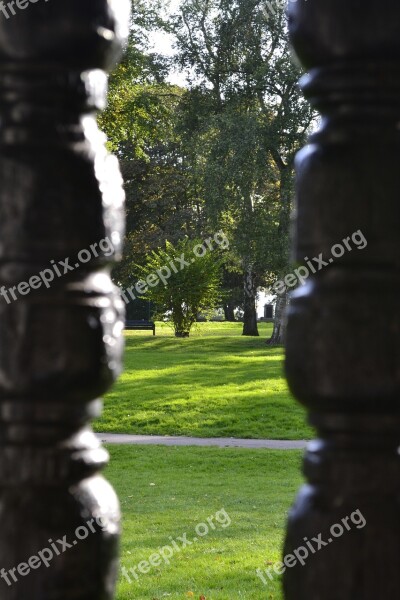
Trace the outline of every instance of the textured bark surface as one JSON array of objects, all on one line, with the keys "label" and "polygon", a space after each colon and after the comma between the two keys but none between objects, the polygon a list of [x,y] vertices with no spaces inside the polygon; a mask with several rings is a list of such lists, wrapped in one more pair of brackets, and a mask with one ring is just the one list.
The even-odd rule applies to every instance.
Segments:
[{"label": "textured bark surface", "polygon": [[[400,4],[392,0],[359,2],[355,0],[299,0],[290,4],[290,30],[295,49],[310,73],[301,81],[305,94],[324,116],[321,127],[298,157],[296,255],[300,261],[305,256],[331,255],[331,247],[360,229],[369,243],[363,251],[353,250],[310,278],[306,285],[295,292],[289,310],[287,337],[287,374],[292,391],[308,409],[320,439],[311,444],[305,460],[305,473],[309,483],[302,490],[290,515],[285,554],[291,553],[319,533],[328,544],[308,557],[304,565],[287,568],[284,577],[286,600],[368,600],[400,598],[400,459],[398,450],[400,439],[400,314],[399,310],[400,218]],[[329,528],[359,509],[366,520],[365,528],[353,527],[335,539]]]},{"label": "textured bark surface", "polygon": [[289,302],[289,296],[286,292],[284,295],[278,296],[276,301],[273,331],[271,338],[267,342],[268,345],[284,345],[286,336],[286,328],[287,310]]},{"label": "textured bark surface", "polygon": [[[4,600],[104,600],[112,598],[116,575],[119,521],[118,502],[113,490],[98,473],[108,458],[88,425],[102,406],[97,398],[106,391],[119,373],[122,347],[123,306],[110,278],[110,262],[119,256],[123,227],[123,199],[122,182],[115,159],[107,155],[92,112],[105,104],[106,72],[120,52],[121,39],[126,33],[124,2],[61,0],[31,4],[8,20],[0,18],[0,281],[3,292],[0,302],[0,472],[1,484],[0,507],[0,597]],[[54,278],[49,287],[43,285],[8,303],[4,291],[39,274],[69,257],[73,267],[79,252],[107,238],[114,244],[114,255],[97,257]],[[47,547],[53,556],[47,566],[42,563],[21,574],[16,568]],[[65,539],[71,547],[63,547],[57,541]],[[92,531],[87,523],[97,518]],[[17,581],[8,572],[13,568]]]},{"label": "textured bark surface", "polygon": [[223,304],[223,308],[225,320],[228,322],[236,322],[235,313],[234,315],[235,306],[234,302],[228,301]]},{"label": "textured bark surface", "polygon": [[251,268],[246,270],[244,281],[244,304],[243,327],[243,336],[259,336],[257,321],[256,299],[257,295],[257,289],[253,272]]}]

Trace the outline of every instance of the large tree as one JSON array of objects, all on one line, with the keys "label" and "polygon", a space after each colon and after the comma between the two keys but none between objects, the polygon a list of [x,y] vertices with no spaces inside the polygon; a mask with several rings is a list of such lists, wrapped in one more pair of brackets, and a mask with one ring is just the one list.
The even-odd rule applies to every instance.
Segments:
[{"label": "large tree", "polygon": [[[305,140],[306,133],[313,119],[313,113],[298,91],[297,84],[300,74],[298,67],[293,63],[287,41],[285,18],[282,9],[265,19],[263,2],[259,0],[185,0],[173,20],[173,28],[177,42],[179,63],[187,70],[190,89],[198,112],[189,122],[192,128],[186,132],[194,145],[197,135],[197,148],[201,157],[200,166],[204,174],[206,210],[222,224],[230,221],[233,240],[241,259],[245,296],[244,334],[258,335],[255,313],[256,288],[273,273],[277,276],[288,266],[288,243],[293,177],[294,156]],[[282,340],[282,327],[276,329],[273,341],[279,344]],[[262,222],[268,224],[262,232],[258,231]],[[277,196],[279,201],[278,215],[275,210]]]}]

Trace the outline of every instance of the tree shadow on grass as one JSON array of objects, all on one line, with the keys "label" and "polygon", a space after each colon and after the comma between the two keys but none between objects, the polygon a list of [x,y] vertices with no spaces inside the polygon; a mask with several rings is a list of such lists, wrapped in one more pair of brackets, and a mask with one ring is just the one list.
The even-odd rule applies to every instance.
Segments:
[{"label": "tree shadow on grass", "polygon": [[112,392],[107,396],[104,415],[97,425],[101,430],[153,435],[186,435],[204,437],[229,437],[291,439],[304,439],[312,437],[312,431],[305,423],[305,412],[290,395],[283,374],[283,352],[281,348],[268,348],[259,340],[236,338],[216,337],[179,340],[165,337],[158,339],[147,338],[146,344],[138,338],[128,340],[125,372]]}]

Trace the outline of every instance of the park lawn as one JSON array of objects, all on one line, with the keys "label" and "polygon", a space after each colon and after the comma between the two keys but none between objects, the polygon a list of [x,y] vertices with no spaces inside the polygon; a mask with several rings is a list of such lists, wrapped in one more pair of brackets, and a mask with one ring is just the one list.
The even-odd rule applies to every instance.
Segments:
[{"label": "park lawn", "polygon": [[291,396],[283,375],[283,348],[269,348],[265,343],[268,331],[271,335],[272,325],[260,324],[260,338],[242,337],[240,323],[200,323],[188,339],[176,339],[168,325],[157,323],[157,335],[133,331],[126,332],[125,370],[115,387],[106,397],[103,415],[95,424],[96,431],[154,435],[183,435],[201,437],[224,437],[284,439],[292,440],[312,438],[312,430],[306,423],[305,411]]},{"label": "park lawn", "polygon": [[[189,598],[196,600],[204,596],[206,600],[282,600],[280,577],[276,576],[266,587],[256,575],[256,569],[272,568],[281,558],[285,522],[288,510],[302,481],[300,474],[300,451],[284,451],[170,447],[115,446],[109,448],[112,460],[105,474],[116,489],[121,501],[123,531],[121,549],[121,566],[129,570],[159,551],[162,547],[176,543],[180,549],[175,551],[169,560],[143,573],[136,569],[137,578],[130,573],[131,584],[120,572],[117,600],[183,600]],[[218,513],[219,518],[212,521],[216,527],[185,549],[180,539],[187,533],[187,539],[192,542],[196,536],[195,527]],[[145,564],[142,568],[146,571],[149,567]],[[202,526],[201,533],[207,532]]]}]

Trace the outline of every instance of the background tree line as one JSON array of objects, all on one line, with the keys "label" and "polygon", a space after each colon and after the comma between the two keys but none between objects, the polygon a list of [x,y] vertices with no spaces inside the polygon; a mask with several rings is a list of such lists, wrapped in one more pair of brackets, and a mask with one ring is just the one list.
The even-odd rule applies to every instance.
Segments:
[{"label": "background tree line", "polygon": [[[285,15],[281,9],[267,19],[260,0],[184,0],[176,11],[166,16],[158,0],[133,3],[130,41],[123,60],[111,78],[108,109],[99,118],[101,128],[107,133],[110,148],[121,160],[127,195],[127,229],[124,261],[115,273],[116,282],[126,288],[138,276],[150,253],[169,244],[176,245],[183,239],[203,239],[219,230],[223,230],[230,240],[229,251],[224,254],[221,283],[221,301],[227,319],[234,319],[234,308],[243,308],[244,335],[257,335],[256,295],[258,288],[267,288],[289,270],[289,230],[293,193],[293,171],[295,154],[303,144],[314,115],[296,85],[301,74],[291,57],[287,41]],[[151,51],[150,33],[161,29],[174,37],[175,55],[171,58],[159,55]],[[280,313],[288,300],[283,295],[277,299],[276,320],[272,343],[282,343],[283,332]],[[186,74],[187,82],[184,87],[172,85],[168,81],[170,73],[178,68]]]}]

